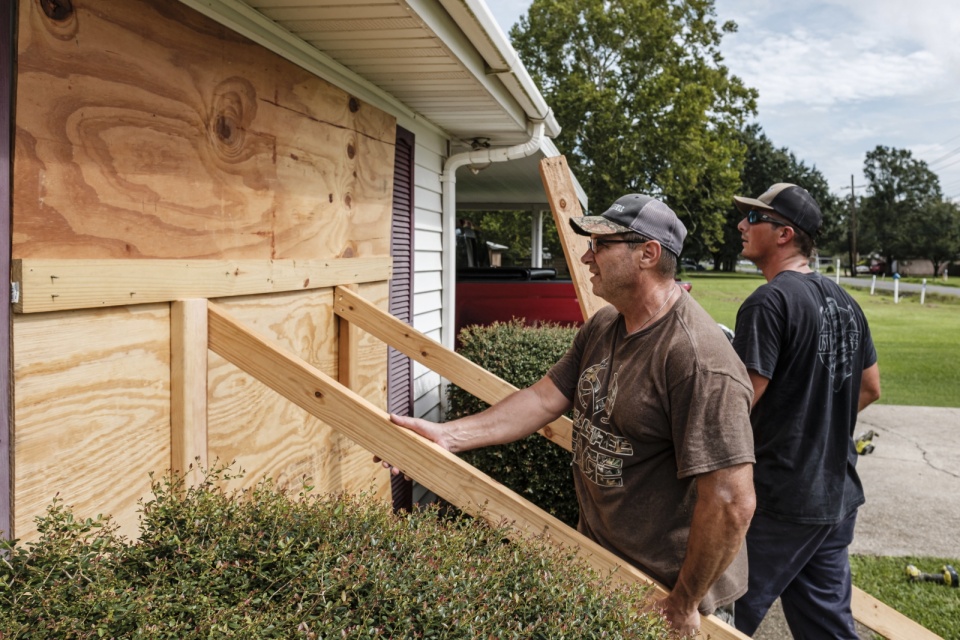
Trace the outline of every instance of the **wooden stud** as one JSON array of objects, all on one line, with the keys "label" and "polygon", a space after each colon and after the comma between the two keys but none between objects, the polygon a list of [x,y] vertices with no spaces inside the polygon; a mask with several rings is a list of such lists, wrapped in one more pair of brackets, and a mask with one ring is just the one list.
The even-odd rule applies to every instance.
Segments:
[{"label": "wooden stud", "polygon": [[391,279],[392,260],[388,255],[324,260],[128,260],[124,259],[108,260],[94,259],[82,260],[18,259],[13,261],[13,282],[20,284],[20,301],[13,306],[16,313],[28,313],[141,304],[191,298],[215,298],[324,288],[342,284],[375,282]]},{"label": "wooden stud", "polygon": [[[357,391],[357,380],[358,354],[359,332],[358,328],[341,315],[338,319],[338,381],[350,390]],[[358,297],[355,285],[347,285],[335,288],[335,298],[337,292],[341,290],[349,291],[354,296]]]},{"label": "wooden stud", "polygon": [[204,298],[176,301],[171,306],[171,360],[171,470],[183,475],[188,485],[197,485],[202,479],[200,468],[208,469],[207,422],[207,374],[208,370],[207,327],[207,302]]},{"label": "wooden stud", "polygon": [[[410,431],[394,425],[387,414],[298,357],[285,352],[240,324],[216,304],[209,304],[209,345],[212,350],[307,411],[321,419],[380,458],[391,461],[411,477],[465,511],[496,524],[508,521],[517,535],[523,537],[538,536],[566,548],[579,548],[582,557],[603,576],[609,574],[618,580],[653,585],[652,596],[658,598],[665,596],[666,590],[650,578],[603,548],[437,445]],[[707,616],[702,620],[702,631],[707,638],[743,640],[743,635],[713,616]]]},{"label": "wooden stud", "polygon": [[[514,392],[517,388],[460,355],[445,348],[439,343],[392,316],[344,287],[336,287],[334,299],[334,313],[381,340],[411,358],[424,365],[485,402],[492,405]],[[569,418],[561,417],[540,430],[541,434],[567,450],[571,448],[572,423]]]}]

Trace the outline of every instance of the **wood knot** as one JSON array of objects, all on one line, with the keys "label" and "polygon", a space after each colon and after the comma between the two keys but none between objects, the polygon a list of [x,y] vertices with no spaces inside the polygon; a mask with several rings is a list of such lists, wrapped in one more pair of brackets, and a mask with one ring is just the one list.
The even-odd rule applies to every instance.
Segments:
[{"label": "wood knot", "polygon": [[565,199],[563,198],[561,198],[559,202],[560,207],[564,209],[567,207],[567,203]]},{"label": "wood knot", "polygon": [[355,97],[350,97],[348,103],[348,107],[351,113],[355,113],[359,111],[360,107],[359,101]]},{"label": "wood knot", "polygon": [[49,19],[56,21],[64,21],[72,15],[74,10],[71,0],[39,0],[42,11]]},{"label": "wood knot", "polygon": [[349,159],[353,159],[356,155],[356,151],[355,147],[353,143],[349,143],[347,146],[347,155]]}]

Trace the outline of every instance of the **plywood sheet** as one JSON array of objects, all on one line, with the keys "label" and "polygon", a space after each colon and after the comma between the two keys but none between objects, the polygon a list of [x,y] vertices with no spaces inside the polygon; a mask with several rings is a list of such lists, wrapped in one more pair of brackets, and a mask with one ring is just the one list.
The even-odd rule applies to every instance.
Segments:
[{"label": "plywood sheet", "polygon": [[162,475],[170,464],[169,305],[149,305],[117,310],[78,311],[14,317],[14,350],[13,357],[16,386],[14,409],[14,535],[26,541],[36,538],[34,517],[43,513],[56,494],[83,517],[112,513],[125,535],[137,534],[137,500],[150,494],[150,471]]},{"label": "plywood sheet", "polygon": [[[208,428],[209,460],[235,464],[246,475],[233,486],[251,486],[266,476],[293,490],[300,490],[306,482],[318,492],[370,492],[383,498],[389,494],[389,481],[382,469],[372,463],[370,454],[264,385],[211,352],[209,356]],[[321,289],[308,292],[225,299],[217,301],[251,328],[267,336],[327,374],[336,377],[338,369],[338,341],[332,289]],[[385,406],[386,346],[366,334],[360,338],[357,351],[360,361],[357,378],[358,392],[378,406]],[[385,308],[388,293],[386,283],[360,286],[361,293]]]},{"label": "plywood sheet", "polygon": [[20,0],[13,243],[15,258],[321,258],[388,254],[395,119],[217,24],[174,0],[76,0],[66,5]]}]

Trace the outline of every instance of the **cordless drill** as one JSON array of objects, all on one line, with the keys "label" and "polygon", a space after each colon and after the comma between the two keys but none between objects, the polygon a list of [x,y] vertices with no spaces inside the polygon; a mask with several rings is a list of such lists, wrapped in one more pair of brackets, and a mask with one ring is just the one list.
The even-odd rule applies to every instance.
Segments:
[{"label": "cordless drill", "polygon": [[960,578],[955,568],[950,565],[944,565],[941,570],[941,573],[935,573],[933,574],[921,572],[916,566],[909,564],[904,568],[909,581],[916,582],[922,581],[940,583],[950,587],[956,588],[960,587]]},{"label": "cordless drill", "polygon": [[856,438],[855,443],[856,450],[859,455],[866,455],[873,452],[874,448],[875,448],[872,442],[873,438],[880,436],[874,430],[869,430]]}]

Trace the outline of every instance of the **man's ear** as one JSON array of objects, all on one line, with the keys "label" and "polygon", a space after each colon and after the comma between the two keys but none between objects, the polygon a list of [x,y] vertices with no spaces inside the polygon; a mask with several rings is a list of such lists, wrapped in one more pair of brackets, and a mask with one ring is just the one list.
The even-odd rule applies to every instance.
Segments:
[{"label": "man's ear", "polygon": [[792,243],[796,234],[795,228],[788,226],[778,227],[779,233],[777,237],[777,244],[780,246],[786,245]]},{"label": "man's ear", "polygon": [[649,241],[642,246],[641,253],[641,261],[652,264],[659,264],[663,249],[659,241]]}]

